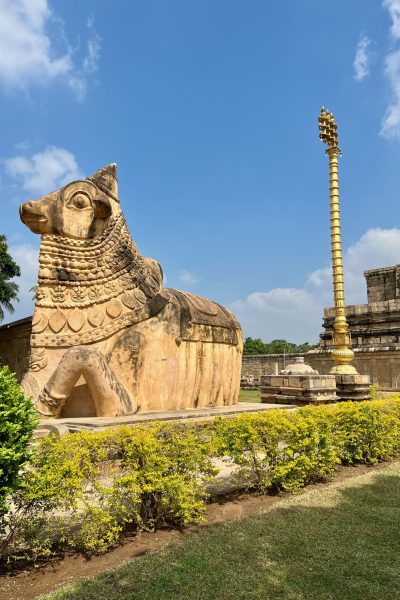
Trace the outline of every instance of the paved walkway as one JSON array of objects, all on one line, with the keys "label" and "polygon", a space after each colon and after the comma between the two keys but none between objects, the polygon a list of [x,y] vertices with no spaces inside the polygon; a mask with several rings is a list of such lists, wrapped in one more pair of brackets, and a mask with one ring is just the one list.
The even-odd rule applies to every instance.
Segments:
[{"label": "paved walkway", "polygon": [[48,431],[62,435],[69,432],[84,431],[100,431],[106,428],[121,425],[135,425],[155,421],[192,420],[196,422],[201,422],[214,419],[217,416],[221,416],[236,415],[246,413],[262,412],[274,409],[296,409],[293,405],[241,402],[232,406],[212,407],[158,412],[136,413],[137,414],[118,417],[85,417],[52,419],[48,419],[41,422],[39,427],[39,431],[44,433]]}]

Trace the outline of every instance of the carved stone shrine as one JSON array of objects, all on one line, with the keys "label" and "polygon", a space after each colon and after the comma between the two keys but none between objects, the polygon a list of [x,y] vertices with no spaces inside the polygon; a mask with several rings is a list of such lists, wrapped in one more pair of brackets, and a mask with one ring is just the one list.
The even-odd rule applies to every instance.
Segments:
[{"label": "carved stone shrine", "polygon": [[321,375],[309,365],[305,364],[303,357],[296,357],[293,364],[288,365],[285,369],[281,370],[280,375],[263,375],[261,378],[261,385],[260,390],[261,398],[261,402],[268,403],[304,405],[311,404],[315,405],[335,402],[339,399],[336,394],[336,380],[335,375]]},{"label": "carved stone shrine", "polygon": [[161,267],[156,261],[141,255],[129,233],[119,201],[117,186],[116,167],[113,163],[84,180],[76,181],[38,200],[24,203],[20,208],[21,219],[34,233],[41,234],[39,279],[32,325],[30,360],[22,385],[43,418],[100,416],[111,417],[143,411],[156,411],[232,405],[238,401],[243,343],[240,325],[227,309],[205,298],[164,287]]}]

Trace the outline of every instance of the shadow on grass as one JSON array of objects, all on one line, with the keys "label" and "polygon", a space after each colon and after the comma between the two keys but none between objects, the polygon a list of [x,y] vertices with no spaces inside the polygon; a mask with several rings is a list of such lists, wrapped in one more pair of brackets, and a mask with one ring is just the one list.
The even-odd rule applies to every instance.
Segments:
[{"label": "shadow on grass", "polygon": [[[170,597],[178,600],[289,599],[375,600],[400,598],[399,580],[400,562],[399,512],[400,504],[400,477],[395,474],[380,475],[366,474],[367,482],[345,482],[333,488],[325,487],[291,498],[263,513],[226,524],[203,529],[162,550],[143,556],[99,576],[95,579],[78,584],[72,589],[54,593],[46,598],[83,600],[162,600]],[[389,464],[387,471],[394,471]]]}]

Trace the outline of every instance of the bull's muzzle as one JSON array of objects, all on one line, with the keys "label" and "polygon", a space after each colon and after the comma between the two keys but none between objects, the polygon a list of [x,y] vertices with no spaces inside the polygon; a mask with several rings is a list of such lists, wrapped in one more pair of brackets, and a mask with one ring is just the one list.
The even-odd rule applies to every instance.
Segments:
[{"label": "bull's muzzle", "polygon": [[44,211],[42,204],[38,201],[30,201],[21,205],[19,209],[21,221],[34,233],[42,234],[47,232],[48,219]]}]

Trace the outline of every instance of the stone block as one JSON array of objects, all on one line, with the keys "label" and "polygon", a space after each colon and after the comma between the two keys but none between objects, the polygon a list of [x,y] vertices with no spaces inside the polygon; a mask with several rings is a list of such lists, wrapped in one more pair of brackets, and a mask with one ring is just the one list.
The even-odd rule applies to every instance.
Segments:
[{"label": "stone block", "polygon": [[[275,402],[278,403],[301,405],[312,404],[320,404],[329,403],[337,401],[336,388],[336,379],[334,375],[320,375],[310,369],[310,374],[288,375],[282,378],[281,384],[277,387],[269,386],[261,386],[261,401],[267,403]],[[280,378],[268,376],[263,378],[264,382],[273,380],[276,381]]]},{"label": "stone block", "polygon": [[336,386],[338,398],[342,401],[357,401],[368,400],[371,398],[370,385],[370,376],[361,374],[346,374],[344,375],[336,375]]},{"label": "stone block", "polygon": [[370,381],[369,375],[360,374],[343,374],[335,376],[337,384],[348,385],[369,385]]}]

